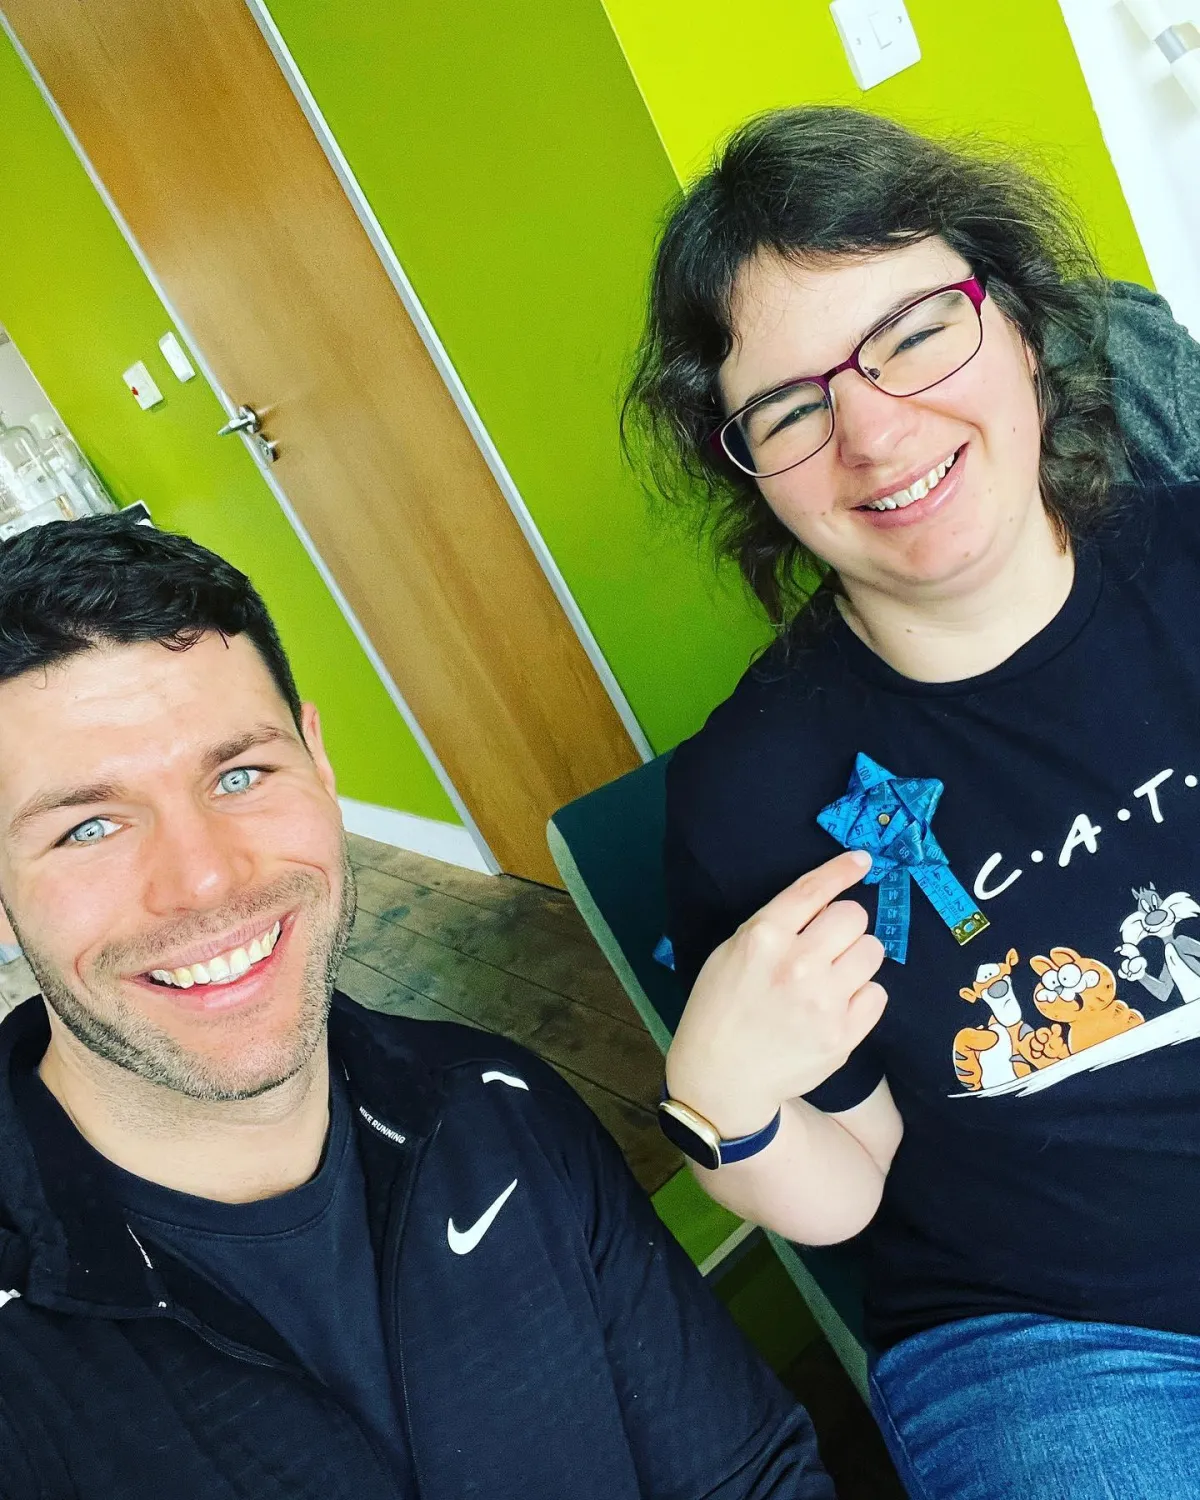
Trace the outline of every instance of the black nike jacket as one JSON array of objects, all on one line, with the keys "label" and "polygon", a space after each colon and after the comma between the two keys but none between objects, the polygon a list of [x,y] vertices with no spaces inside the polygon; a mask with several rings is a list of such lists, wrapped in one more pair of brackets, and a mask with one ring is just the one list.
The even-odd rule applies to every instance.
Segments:
[{"label": "black nike jacket", "polygon": [[[832,1500],[809,1422],[751,1350],[661,1224],[602,1127],[553,1071],[516,1046],[467,1028],[375,1015],[338,996],[329,1028],[332,1058],[348,1075],[364,1169],[389,1363],[421,1500]],[[359,1421],[307,1372],[272,1328],[151,1243],[134,1241],[90,1153],[68,1122],[30,1134],[29,1082],[49,1039],[43,1004],[23,1003],[0,1026],[0,1497],[17,1500],[411,1500],[410,1481],[391,1474]],[[517,1186],[469,1253],[451,1253],[449,1224],[475,1225],[515,1178]]]}]

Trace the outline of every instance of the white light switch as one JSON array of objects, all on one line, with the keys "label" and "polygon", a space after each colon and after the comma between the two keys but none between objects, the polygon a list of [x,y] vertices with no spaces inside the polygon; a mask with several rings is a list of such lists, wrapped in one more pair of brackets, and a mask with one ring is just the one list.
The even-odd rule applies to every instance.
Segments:
[{"label": "white light switch", "polygon": [[903,0],[832,0],[830,9],[859,87],[867,90],[920,61],[920,46]]},{"label": "white light switch", "polygon": [[144,362],[139,361],[123,372],[123,380],[140,407],[144,410],[152,408],[164,400],[162,393],[150,374]]},{"label": "white light switch", "polygon": [[181,382],[187,382],[195,377],[196,372],[183,348],[174,332],[168,332],[159,339],[159,348],[172,371]]}]

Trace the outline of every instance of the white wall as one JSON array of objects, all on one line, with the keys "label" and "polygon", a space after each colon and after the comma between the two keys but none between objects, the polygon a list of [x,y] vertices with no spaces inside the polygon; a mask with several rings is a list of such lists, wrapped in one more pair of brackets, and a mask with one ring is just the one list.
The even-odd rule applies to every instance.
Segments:
[{"label": "white wall", "polygon": [[[1172,75],[1166,59],[1133,18],[1121,0],[1059,0],[1081,62],[1099,120],[1158,289],[1169,300],[1178,319],[1200,339],[1200,113]],[[1162,0],[1172,23],[1190,20],[1200,24],[1199,0]]]},{"label": "white wall", "polygon": [[6,336],[0,335],[3,340],[0,344],[0,409],[10,423],[27,424],[29,416],[36,412],[54,411],[51,404],[20,355],[16,347]]}]

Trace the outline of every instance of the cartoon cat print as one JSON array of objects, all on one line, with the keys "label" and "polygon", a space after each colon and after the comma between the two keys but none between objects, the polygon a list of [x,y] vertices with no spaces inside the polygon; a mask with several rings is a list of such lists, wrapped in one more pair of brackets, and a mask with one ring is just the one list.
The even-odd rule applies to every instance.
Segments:
[{"label": "cartoon cat print", "polygon": [[986,1026],[963,1027],[955,1037],[952,1052],[955,1075],[966,1090],[976,1092],[1013,1081],[1071,1056],[1143,1022],[1143,1016],[1116,998],[1116,978],[1107,966],[1066,947],[1054,947],[1048,957],[1039,955],[1029,961],[1038,979],[1032,1001],[1050,1024],[1034,1028],[1025,1021],[1012,978],[1020,957],[1015,949],[1009,949],[1004,962],[980,965],[973,987],[960,989],[960,997],[969,1002],[986,1004],[989,1014]]},{"label": "cartoon cat print", "polygon": [[[1120,932],[1122,942],[1115,950],[1122,958],[1118,971],[1121,978],[1139,983],[1161,1002],[1168,1002],[1176,991],[1184,1002],[1190,1003],[1200,999],[1200,941],[1176,930],[1180,922],[1200,915],[1200,906],[1188,893],[1180,891],[1161,898],[1153,885],[1133,890],[1136,909],[1121,923]],[[1139,946],[1148,939],[1160,940],[1163,950],[1163,967],[1158,975],[1150,974],[1147,960]]]},{"label": "cartoon cat print", "polygon": [[1116,998],[1116,979],[1111,969],[1098,960],[1087,958],[1068,947],[1053,947],[1049,957],[1037,956],[1029,961],[1040,980],[1033,997],[1035,1006],[1053,1025],[1054,1040],[1046,1047],[1047,1056],[1053,1052],[1055,1061],[1077,1053],[1143,1023],[1143,1015]]},{"label": "cartoon cat print", "polygon": [[973,986],[959,990],[961,998],[971,1003],[985,1004],[989,1013],[986,1025],[961,1028],[954,1038],[952,1056],[956,1077],[967,1090],[976,1091],[1026,1076],[1045,1063],[1033,1052],[1034,1030],[1024,1019],[1012,979],[1019,957],[1016,950],[1010,948],[1002,963],[985,963],[978,968]]}]

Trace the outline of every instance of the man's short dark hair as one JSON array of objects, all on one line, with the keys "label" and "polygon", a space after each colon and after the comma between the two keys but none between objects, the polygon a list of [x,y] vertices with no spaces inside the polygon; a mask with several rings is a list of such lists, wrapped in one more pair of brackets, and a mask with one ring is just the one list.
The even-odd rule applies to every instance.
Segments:
[{"label": "man's short dark hair", "polygon": [[156,642],[172,650],[186,650],[210,632],[227,638],[244,634],[253,643],[300,728],[300,701],[287,657],[263,601],[247,577],[217,555],[184,536],[139,525],[120,514],[38,526],[0,544],[0,683],[49,667],[97,645]]}]

